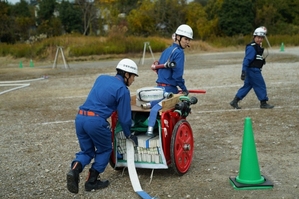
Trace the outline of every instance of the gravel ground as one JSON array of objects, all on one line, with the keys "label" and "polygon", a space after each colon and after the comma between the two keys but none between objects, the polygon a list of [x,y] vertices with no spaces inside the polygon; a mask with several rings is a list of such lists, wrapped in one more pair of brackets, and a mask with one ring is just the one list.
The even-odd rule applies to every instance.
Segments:
[{"label": "gravel ground", "polygon": [[[189,171],[183,176],[175,175],[171,169],[155,170],[153,179],[150,184],[151,169],[136,169],[142,188],[151,195],[161,199],[168,198],[180,199],[191,198],[218,198],[237,199],[241,198],[264,199],[299,199],[298,149],[299,141],[298,137],[299,129],[298,121],[299,115],[299,48],[291,48],[285,47],[285,52],[280,52],[278,48],[271,50],[267,63],[263,70],[263,74],[268,88],[269,103],[275,105],[275,109],[269,110],[259,109],[259,103],[253,91],[240,103],[242,110],[235,110],[230,107],[229,103],[242,83],[240,79],[241,66],[244,51],[218,53],[187,53],[186,67],[184,78],[189,89],[206,89],[206,94],[196,95],[199,101],[192,109],[192,113],[187,119],[192,126],[195,143],[194,158]],[[130,198],[139,198],[132,188],[127,170],[123,172],[114,170],[108,165],[101,178],[110,180],[111,184],[108,188],[92,192],[84,192],[84,184],[87,174],[87,167],[81,175],[80,190],[78,194],[69,193],[66,187],[66,174],[69,169],[69,165],[75,154],[79,149],[74,127],[74,119],[79,105],[83,103],[96,77],[101,74],[105,73],[114,75],[116,63],[120,60],[115,60],[96,62],[77,62],[69,63],[71,69],[64,69],[63,65],[59,64],[56,69],[52,69],[52,65],[48,63],[35,63],[33,68],[24,62],[23,68],[19,68],[19,60],[13,60],[8,63],[5,58],[0,58],[0,85],[4,81],[29,80],[45,76],[49,78],[30,82],[29,86],[0,95],[1,102],[0,109],[1,120],[0,125],[1,144],[0,165],[1,172],[0,179],[0,198]],[[261,174],[266,176],[274,185],[273,189],[265,190],[234,190],[229,181],[229,177],[238,175],[244,127],[244,121],[246,117],[251,117]],[[140,87],[153,86],[157,75],[149,69],[152,61],[148,53],[144,65],[140,65],[140,59],[134,59],[139,65],[140,75],[130,88],[132,95]],[[0,86],[0,92],[15,87],[13,86]]]}]

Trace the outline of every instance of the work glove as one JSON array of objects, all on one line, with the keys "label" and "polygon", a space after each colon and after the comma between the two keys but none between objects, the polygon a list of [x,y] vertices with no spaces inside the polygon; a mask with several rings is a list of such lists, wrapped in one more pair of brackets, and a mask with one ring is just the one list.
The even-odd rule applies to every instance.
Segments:
[{"label": "work glove", "polygon": [[244,82],[245,78],[245,71],[242,71],[241,76],[241,80],[243,80]]},{"label": "work glove", "polygon": [[186,90],[181,93],[185,96],[188,96],[189,92],[190,91]]},{"label": "work glove", "polygon": [[131,134],[126,138],[133,142],[134,147],[135,146],[138,146],[138,140],[137,136],[136,136],[132,134]]}]

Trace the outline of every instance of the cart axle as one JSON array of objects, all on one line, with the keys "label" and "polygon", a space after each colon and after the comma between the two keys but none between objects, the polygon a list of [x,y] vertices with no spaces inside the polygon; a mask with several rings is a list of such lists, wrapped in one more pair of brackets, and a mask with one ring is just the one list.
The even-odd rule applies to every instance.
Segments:
[{"label": "cart axle", "polygon": [[185,152],[186,151],[190,151],[191,149],[191,148],[190,144],[184,144],[183,148]]}]

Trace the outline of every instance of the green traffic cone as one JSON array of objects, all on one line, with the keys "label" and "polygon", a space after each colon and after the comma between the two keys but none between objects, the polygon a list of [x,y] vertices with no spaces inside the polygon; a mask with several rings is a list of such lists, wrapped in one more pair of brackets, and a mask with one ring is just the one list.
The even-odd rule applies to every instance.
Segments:
[{"label": "green traffic cone", "polygon": [[20,60],[19,67],[19,68],[23,68],[22,60],[21,62]]},{"label": "green traffic cone", "polygon": [[32,59],[30,61],[30,67],[34,67],[34,65]]},{"label": "green traffic cone", "polygon": [[254,138],[252,127],[251,119],[249,117],[245,118],[244,131],[242,149],[241,158],[240,163],[239,174],[236,178],[230,177],[230,181],[232,185],[235,189],[269,189],[273,188],[273,184],[263,176],[261,175],[259,165],[256,148]]},{"label": "green traffic cone", "polygon": [[259,168],[259,164],[257,154],[254,138],[251,122],[250,118],[247,117],[245,120],[244,131],[243,139],[242,152],[241,156],[239,174],[236,178],[236,179],[239,183],[250,184],[259,184],[263,182],[264,178],[261,176]]},{"label": "green traffic cone", "polygon": [[284,52],[284,43],[281,43],[280,51],[283,52]]}]

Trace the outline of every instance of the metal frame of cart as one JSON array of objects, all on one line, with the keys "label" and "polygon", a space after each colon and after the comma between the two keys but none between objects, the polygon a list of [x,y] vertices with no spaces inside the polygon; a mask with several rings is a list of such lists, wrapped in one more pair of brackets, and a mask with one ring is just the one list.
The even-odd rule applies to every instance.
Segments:
[{"label": "metal frame of cart", "polygon": [[[172,98],[162,101],[162,108],[159,113],[157,122],[158,126],[157,130],[159,138],[157,149],[160,157],[159,163],[140,161],[136,157],[135,166],[136,168],[157,169],[165,169],[172,168],[178,175],[182,175],[186,173],[189,169],[193,159],[194,145],[193,131],[189,123],[184,116],[181,116],[178,112],[174,111],[175,109],[175,104],[179,101],[179,97],[183,95],[177,94]],[[117,114],[118,113],[114,112],[111,117],[111,128],[113,144],[113,150],[110,159],[110,165],[116,170],[118,170],[127,167],[127,162],[123,159],[118,157],[118,153],[117,148],[118,144],[117,142],[115,129],[118,121]],[[150,109],[146,110],[136,106],[136,96],[132,96],[131,101],[132,115],[135,113],[141,113],[146,115],[150,113]]]}]

